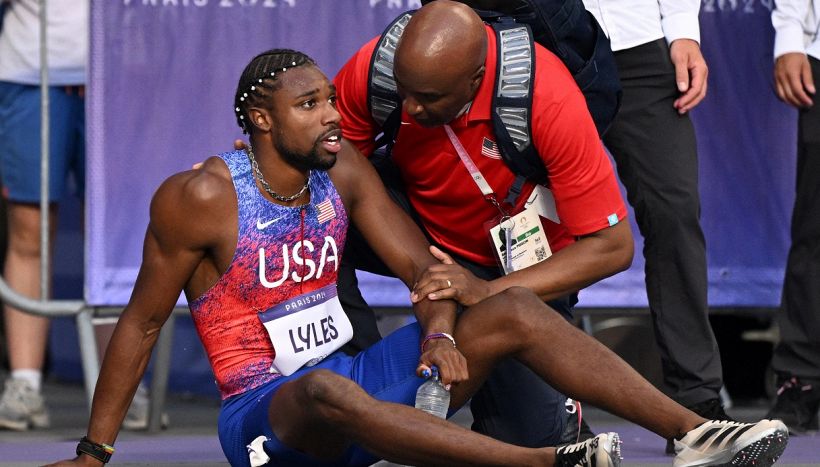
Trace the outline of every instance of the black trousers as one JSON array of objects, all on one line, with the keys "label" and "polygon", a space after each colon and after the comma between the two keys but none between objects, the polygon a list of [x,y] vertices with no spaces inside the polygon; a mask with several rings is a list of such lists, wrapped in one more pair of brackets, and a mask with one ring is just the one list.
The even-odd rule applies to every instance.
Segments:
[{"label": "black trousers", "polygon": [[[808,380],[820,380],[820,103],[815,95],[815,106],[799,111],[796,195],[791,224],[791,243],[786,268],[781,306],[777,318],[780,329],[781,341],[775,349],[772,365],[775,371],[783,375],[797,376]],[[820,60],[809,57],[815,85],[820,87]]]},{"label": "black trousers", "polygon": [[665,383],[672,391],[672,397],[685,406],[717,397],[722,384],[722,369],[717,344],[708,319],[705,241],[699,221],[698,164],[694,128],[688,115],[680,116],[672,105],[678,95],[673,68],[665,39],[648,43],[615,53],[623,90],[622,107],[603,140],[616,162],[619,176],[626,188],[629,202],[634,209],[639,228],[644,240],[645,275],[648,299],[661,356]]},{"label": "black trousers", "polygon": [[[479,391],[473,396],[470,407],[474,419],[473,430],[506,442],[529,447],[539,447],[555,445],[559,441],[566,423],[565,396],[541,380],[538,376],[516,360],[508,359],[499,364]],[[354,332],[353,339],[344,350],[350,353],[358,352],[380,339],[373,310],[367,304],[360,293],[355,275],[357,269],[388,276],[393,275],[369,247],[354,226],[350,227],[338,279],[338,289],[340,302],[351,320]],[[405,196],[397,170],[388,160],[376,158],[374,162],[392,198],[422,226]],[[453,255],[458,262],[478,277],[488,280],[499,277],[498,268],[479,265]],[[577,300],[577,296],[573,295],[547,303],[566,318],[571,319],[572,308]]]}]

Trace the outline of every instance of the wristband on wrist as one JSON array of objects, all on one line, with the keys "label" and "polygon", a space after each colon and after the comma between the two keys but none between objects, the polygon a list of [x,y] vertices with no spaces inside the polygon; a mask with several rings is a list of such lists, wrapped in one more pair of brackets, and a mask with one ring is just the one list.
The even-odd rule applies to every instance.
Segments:
[{"label": "wristband on wrist", "polygon": [[105,444],[101,444],[91,441],[85,435],[80,441],[76,449],[76,455],[86,454],[104,463],[108,463],[115,450],[112,446]]},{"label": "wristband on wrist", "polygon": [[456,343],[452,335],[445,333],[442,332],[438,333],[434,333],[426,336],[423,340],[421,344],[421,352],[424,353],[426,344],[431,340],[436,339],[448,339],[452,344],[454,348],[457,348]]}]

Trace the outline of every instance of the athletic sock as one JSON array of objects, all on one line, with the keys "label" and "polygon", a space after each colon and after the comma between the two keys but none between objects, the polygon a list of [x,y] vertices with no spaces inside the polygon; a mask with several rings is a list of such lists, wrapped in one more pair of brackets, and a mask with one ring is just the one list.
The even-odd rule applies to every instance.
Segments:
[{"label": "athletic sock", "polygon": [[11,378],[25,381],[36,391],[34,392],[40,393],[41,389],[42,377],[42,371],[33,369],[20,369],[11,371]]}]

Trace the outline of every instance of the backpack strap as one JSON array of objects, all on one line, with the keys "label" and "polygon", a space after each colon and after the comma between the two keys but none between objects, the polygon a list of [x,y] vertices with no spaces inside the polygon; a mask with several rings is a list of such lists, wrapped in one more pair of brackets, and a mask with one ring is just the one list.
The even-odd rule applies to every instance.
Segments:
[{"label": "backpack strap", "polygon": [[[529,27],[508,17],[497,17],[490,23],[496,32],[498,65],[492,104],[492,117],[494,130],[502,157],[516,177],[505,199],[510,205],[515,205],[526,180],[546,185],[548,181],[547,172],[543,162],[531,142],[531,109],[535,69],[535,55],[532,33]],[[382,133],[376,142],[376,147],[386,146],[389,155],[400,124],[401,102],[398,96],[393,71],[396,46],[413,13],[409,11],[399,16],[385,29],[371,58],[368,79],[368,104],[372,117],[382,128]]]},{"label": "backpack strap", "polygon": [[371,57],[368,79],[368,104],[372,117],[382,128],[382,136],[378,138],[376,147],[387,145],[391,148],[400,123],[401,105],[393,73],[395,52],[399,40],[413,12],[406,12],[395,19],[384,31]]},{"label": "backpack strap", "polygon": [[525,178],[544,185],[548,183],[547,171],[531,141],[531,112],[535,70],[535,53],[532,34],[528,25],[516,22],[510,18],[504,17],[491,24],[496,33],[497,42],[497,71],[492,104],[492,117],[494,130],[504,161],[516,176],[516,180],[510,189],[505,201],[515,206]]}]

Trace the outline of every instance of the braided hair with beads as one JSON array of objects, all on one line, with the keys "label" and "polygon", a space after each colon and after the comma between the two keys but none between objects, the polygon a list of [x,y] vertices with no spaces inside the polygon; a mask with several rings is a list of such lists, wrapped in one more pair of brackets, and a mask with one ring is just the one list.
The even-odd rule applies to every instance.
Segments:
[{"label": "braided hair with beads", "polygon": [[304,53],[289,49],[273,49],[262,53],[253,58],[245,68],[240,78],[235,96],[234,109],[238,124],[245,134],[250,134],[252,125],[247,111],[251,107],[260,105],[272,97],[272,93],[279,89],[277,76],[290,68],[306,65],[315,65],[315,61]]}]

